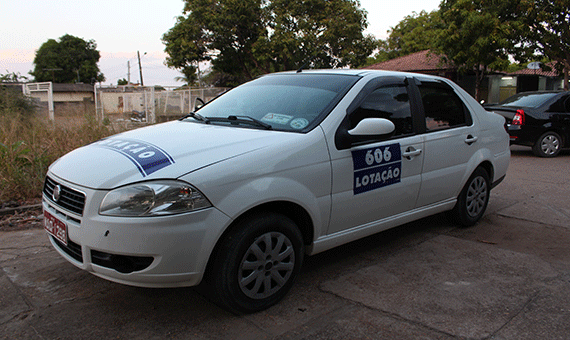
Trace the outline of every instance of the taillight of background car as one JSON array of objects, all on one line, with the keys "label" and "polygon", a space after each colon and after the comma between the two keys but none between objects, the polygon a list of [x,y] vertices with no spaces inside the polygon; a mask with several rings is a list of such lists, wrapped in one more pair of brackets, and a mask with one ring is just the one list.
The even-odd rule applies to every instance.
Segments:
[{"label": "taillight of background car", "polygon": [[520,109],[519,108],[516,112],[516,113],[512,120],[512,125],[524,125],[525,121],[525,115],[524,110]]}]

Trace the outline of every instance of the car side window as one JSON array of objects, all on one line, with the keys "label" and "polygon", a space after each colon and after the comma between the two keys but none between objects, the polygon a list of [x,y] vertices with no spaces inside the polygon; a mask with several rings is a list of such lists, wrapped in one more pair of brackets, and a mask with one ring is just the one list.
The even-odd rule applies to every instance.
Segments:
[{"label": "car side window", "polygon": [[379,88],[370,93],[356,111],[351,114],[349,118],[351,128],[354,128],[363,118],[384,118],[393,122],[395,126],[395,131],[394,136],[399,136],[413,133],[412,120],[409,95],[405,86],[401,85],[394,85]]},{"label": "car side window", "polygon": [[549,107],[548,112],[570,113],[570,96],[563,96],[554,103]]},{"label": "car side window", "polygon": [[441,83],[429,83],[423,82],[419,87],[425,114],[426,126],[426,131],[436,131],[460,126],[471,125],[472,121],[468,111],[462,101],[453,90],[453,89],[446,85]]}]

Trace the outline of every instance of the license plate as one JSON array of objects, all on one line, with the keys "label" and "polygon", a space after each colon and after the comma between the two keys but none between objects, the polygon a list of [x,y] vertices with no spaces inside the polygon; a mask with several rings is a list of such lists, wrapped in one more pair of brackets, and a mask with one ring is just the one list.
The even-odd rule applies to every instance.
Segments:
[{"label": "license plate", "polygon": [[44,210],[44,227],[47,232],[61,242],[67,246],[67,228],[66,224],[58,219],[48,212]]}]

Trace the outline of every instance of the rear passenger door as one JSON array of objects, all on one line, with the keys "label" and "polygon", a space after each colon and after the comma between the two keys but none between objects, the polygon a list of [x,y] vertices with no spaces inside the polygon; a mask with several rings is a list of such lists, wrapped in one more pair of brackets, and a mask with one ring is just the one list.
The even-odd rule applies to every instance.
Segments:
[{"label": "rear passenger door", "polygon": [[557,131],[564,131],[566,135],[561,137],[564,139],[570,137],[570,94],[565,94],[549,107],[548,111],[551,120],[554,127],[558,129]]},{"label": "rear passenger door", "polygon": [[456,197],[462,188],[461,183],[465,180],[468,162],[478,149],[479,130],[477,125],[473,123],[473,118],[464,102],[451,86],[442,81],[421,81],[418,85],[422,102],[425,121],[424,158],[422,173],[422,185],[416,207],[420,207],[444,201]]}]

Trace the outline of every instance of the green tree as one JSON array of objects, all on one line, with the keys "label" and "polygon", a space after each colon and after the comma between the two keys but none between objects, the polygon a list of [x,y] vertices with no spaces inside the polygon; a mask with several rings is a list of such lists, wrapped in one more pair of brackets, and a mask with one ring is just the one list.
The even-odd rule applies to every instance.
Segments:
[{"label": "green tree", "polygon": [[128,80],[124,78],[121,79],[120,78],[117,82],[117,85],[121,86],[124,85],[129,85],[128,82]]},{"label": "green tree", "polygon": [[264,73],[295,69],[306,63],[308,67],[318,68],[351,66],[356,67],[362,65],[375,47],[375,40],[370,36],[364,36],[362,32],[366,27],[366,12],[360,9],[357,0],[185,0],[184,15],[177,18],[177,24],[162,36],[167,56],[166,64],[170,67],[186,71],[182,72],[187,77],[200,61],[211,60],[213,69],[219,81],[216,85],[235,85]]},{"label": "green tree", "polygon": [[268,6],[269,18],[275,18],[267,23],[270,28],[267,40],[262,39],[258,42],[264,57],[271,61],[272,68],[265,67],[264,71],[275,71],[296,69],[305,63],[310,67],[319,68],[336,68],[348,66],[357,67],[363,65],[377,44],[373,37],[363,35],[363,31],[367,27],[366,12],[359,8],[358,1],[344,0],[273,0]]},{"label": "green tree", "polygon": [[183,67],[180,71],[183,75],[184,76],[179,78],[181,79],[176,79],[185,82],[186,84],[190,86],[198,81],[198,73],[197,75],[198,68],[192,65],[190,65]]},{"label": "green tree", "polygon": [[570,66],[570,24],[569,20],[570,6],[570,2],[566,0],[521,0],[519,7],[518,15],[526,20],[525,22],[528,29],[521,34],[523,47],[522,51],[523,59],[533,58],[529,55],[537,52],[551,60],[557,61],[556,67],[564,76],[564,89],[568,91],[568,85]]},{"label": "green tree", "polygon": [[35,77],[35,81],[41,82],[46,81],[52,81],[58,83],[71,83],[80,82],[93,84],[105,80],[105,76],[101,73],[97,64],[100,58],[100,53],[96,48],[96,44],[93,40],[87,41],[77,37],[66,34],[57,41],[50,38],[47,42],[43,43],[36,53],[34,60],[35,68],[30,74]]},{"label": "green tree", "polygon": [[476,98],[479,99],[482,80],[489,70],[503,70],[509,66],[509,56],[515,49],[515,41],[520,35],[524,28],[523,18],[516,14],[520,0],[443,0],[440,5],[441,28],[435,41],[437,48],[446,59],[456,65],[460,71],[474,71],[476,78]]}]

